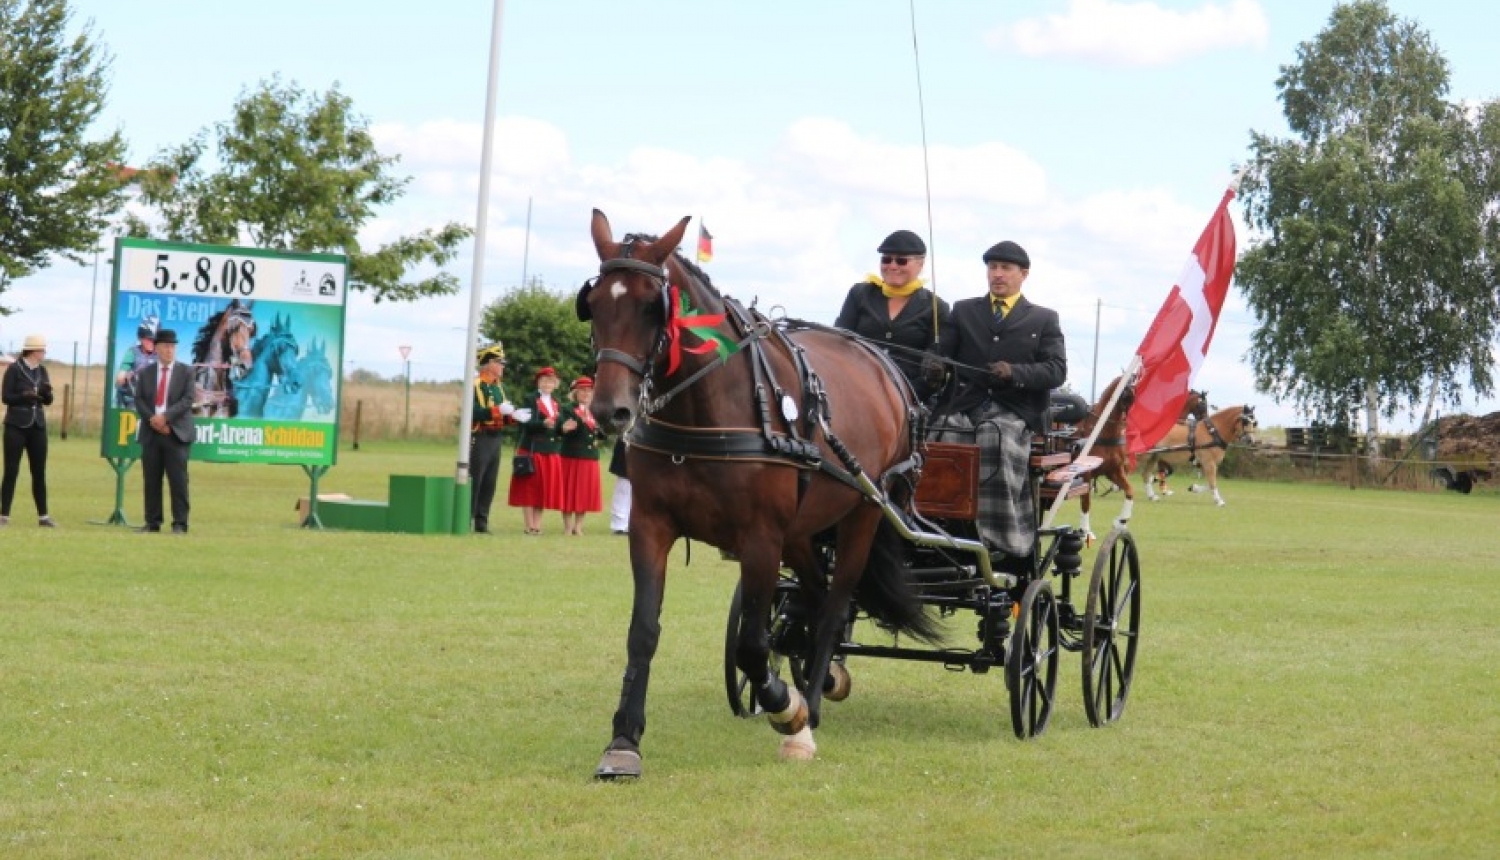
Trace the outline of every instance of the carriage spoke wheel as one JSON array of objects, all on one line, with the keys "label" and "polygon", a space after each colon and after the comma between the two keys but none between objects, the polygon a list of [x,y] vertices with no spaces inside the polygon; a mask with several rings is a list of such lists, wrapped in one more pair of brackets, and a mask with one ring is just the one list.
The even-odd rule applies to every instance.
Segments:
[{"label": "carriage spoke wheel", "polygon": [[1140,570],[1136,546],[1131,533],[1117,529],[1107,536],[1098,553],[1088,592],[1082,639],[1083,694],[1086,713],[1091,725],[1098,727],[1113,722],[1122,715],[1130,688],[1139,637],[1141,604]]},{"label": "carriage spoke wheel", "polygon": [[[739,639],[739,627],[742,599],[742,588],[737,584],[731,601],[727,624],[724,654],[724,669],[727,696],[732,713],[736,716],[747,719],[753,719],[764,715],[749,677],[739,669],[736,659]],[[770,652],[768,667],[772,675],[780,675],[782,666],[787,659],[773,648]],[[779,610],[784,596],[779,593],[773,603],[772,625],[779,623]],[[794,675],[800,675],[800,665],[793,665]],[[777,631],[772,627],[771,636],[775,642]],[[800,677],[793,680],[801,689]]]},{"label": "carriage spoke wheel", "polygon": [[1045,729],[1052,711],[1060,653],[1059,622],[1056,600],[1049,582],[1040,578],[1028,586],[1021,601],[1019,616],[1010,638],[1005,667],[1013,728],[1018,738],[1025,739],[1041,734]]}]

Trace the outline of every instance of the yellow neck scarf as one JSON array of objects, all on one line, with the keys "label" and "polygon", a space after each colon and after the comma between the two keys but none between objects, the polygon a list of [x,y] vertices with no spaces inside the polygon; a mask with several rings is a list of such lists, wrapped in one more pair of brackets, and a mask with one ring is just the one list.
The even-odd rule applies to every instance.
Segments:
[{"label": "yellow neck scarf", "polygon": [[923,287],[924,283],[923,279],[919,278],[914,279],[904,287],[896,287],[888,284],[876,274],[870,274],[865,281],[879,287],[886,298],[910,296]]}]

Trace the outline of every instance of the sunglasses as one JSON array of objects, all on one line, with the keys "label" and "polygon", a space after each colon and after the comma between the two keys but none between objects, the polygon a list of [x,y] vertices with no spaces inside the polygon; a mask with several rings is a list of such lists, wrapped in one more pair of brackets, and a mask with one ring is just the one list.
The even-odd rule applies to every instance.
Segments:
[{"label": "sunglasses", "polygon": [[883,265],[889,265],[893,263],[900,266],[904,266],[908,264],[912,258],[905,256],[901,256],[895,257],[887,255],[880,258]]}]

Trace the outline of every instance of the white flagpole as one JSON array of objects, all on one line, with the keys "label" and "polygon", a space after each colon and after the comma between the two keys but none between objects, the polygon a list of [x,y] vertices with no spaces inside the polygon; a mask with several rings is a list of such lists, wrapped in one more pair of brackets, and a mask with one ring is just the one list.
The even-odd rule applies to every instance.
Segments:
[{"label": "white flagpole", "polygon": [[484,119],[480,182],[477,209],[467,336],[463,346],[464,385],[461,396],[461,409],[455,483],[453,534],[466,534],[470,531],[471,500],[469,484],[469,456],[471,441],[473,413],[473,388],[476,374],[475,357],[482,311],[482,288],[494,131],[496,98],[504,0],[494,0],[492,27]]},{"label": "white flagpole", "polygon": [[[1113,411],[1120,397],[1127,386],[1133,384],[1142,364],[1142,360],[1138,352],[1121,376],[1120,383],[1115,388],[1097,420],[1092,431],[1085,441],[1078,456],[1081,457],[1089,454],[1104,426],[1107,418]],[[1066,499],[1066,487],[1063,487],[1053,501],[1045,516],[1041,529],[1045,530],[1051,527],[1062,504]]]}]

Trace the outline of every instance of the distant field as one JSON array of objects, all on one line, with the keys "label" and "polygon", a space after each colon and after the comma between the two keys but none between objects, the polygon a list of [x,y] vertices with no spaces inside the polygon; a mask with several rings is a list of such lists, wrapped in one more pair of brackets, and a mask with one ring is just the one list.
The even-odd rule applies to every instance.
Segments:
[{"label": "distant field", "polygon": [[[1011,735],[1003,679],[888,661],[853,660],[854,695],[825,709],[818,760],[802,766],[777,763],[771,729],[730,716],[722,687],[723,639],[735,569],[704,545],[674,549],[644,745],[646,779],[630,786],[591,781],[619,692],[630,591],[625,542],[591,516],[584,538],[565,538],[553,513],[542,538],[522,538],[520,515],[504,508],[494,537],[313,533],[293,527],[293,501],[307,491],[297,468],[193,464],[193,534],[180,539],[85,524],[112,509],[113,477],[89,441],[53,441],[54,533],[35,528],[24,476],[11,525],[0,531],[0,856],[21,858],[508,857],[767,858],[815,853],[833,857],[1484,858],[1500,839],[1500,697],[1496,697],[1500,566],[1500,498],[1225,480],[1226,508],[1184,492],[1160,504],[1139,503],[1133,528],[1143,555],[1145,618],[1134,692],[1119,724],[1091,730],[1083,715],[1076,655],[1065,656],[1053,726],[1027,743]],[[341,454],[323,489],[382,499],[389,474],[451,474],[449,444],[374,442]],[[948,620],[955,643],[972,641],[972,615]],[[139,519],[139,479],[127,483],[126,513]],[[1119,494],[1098,500],[1096,525],[1118,511]]]}]

